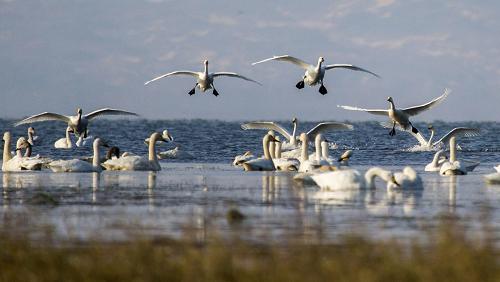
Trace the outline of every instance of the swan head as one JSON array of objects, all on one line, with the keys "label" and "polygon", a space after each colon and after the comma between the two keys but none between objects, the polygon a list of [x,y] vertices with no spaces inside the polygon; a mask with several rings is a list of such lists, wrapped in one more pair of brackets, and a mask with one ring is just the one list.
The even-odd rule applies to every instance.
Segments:
[{"label": "swan head", "polygon": [[393,98],[392,97],[388,97],[387,100],[389,102],[393,102]]},{"label": "swan head", "polygon": [[318,59],[318,63],[323,63],[324,61],[324,57],[321,57],[321,55]]},{"label": "swan head", "polygon": [[6,141],[11,139],[11,133],[9,132],[5,132],[3,136],[3,137],[2,141]]},{"label": "swan head", "polygon": [[274,138],[275,134],[273,130],[269,130],[267,134],[273,136]]},{"label": "swan head", "polygon": [[21,137],[17,140],[16,147],[16,151],[20,150],[25,149],[31,146],[29,142],[27,141],[25,137]]},{"label": "swan head", "polygon": [[296,124],[298,120],[297,119],[295,116],[292,120],[292,123],[295,124]]},{"label": "swan head", "polygon": [[161,134],[157,132],[156,132],[152,134],[150,138],[150,142],[152,141],[159,142],[157,141],[165,142],[169,142],[170,140],[168,136],[164,136]]},{"label": "swan head", "polygon": [[108,148],[109,146],[108,142],[107,142],[104,140],[100,138],[96,138],[95,140],[94,138],[93,145],[96,146],[102,146]]},{"label": "swan head", "polygon": [[34,127],[29,127],[28,130],[28,134],[35,134],[35,130]]},{"label": "swan head", "polygon": [[116,158],[120,158],[120,151],[119,147],[113,146],[111,146],[106,155],[106,159],[108,160],[113,158],[114,155]]},{"label": "swan head", "polygon": [[303,133],[300,134],[299,140],[302,142],[307,142],[307,134],[303,132]]},{"label": "swan head", "polygon": [[77,113],[78,115],[82,115],[82,109],[81,108],[77,108]]},{"label": "swan head", "polygon": [[275,138],[275,136],[268,133],[264,138],[264,141],[267,142],[276,142],[281,143],[280,141]]},{"label": "swan head", "polygon": [[165,129],[164,131],[163,129],[162,135],[163,139],[167,140],[171,142],[173,142],[174,138],[172,136],[169,132],[169,131]]},{"label": "swan head", "polygon": [[208,60],[204,60],[203,63],[205,66],[208,66]]},{"label": "swan head", "polygon": [[433,125],[431,124],[428,125],[428,130],[433,131],[434,129]]}]

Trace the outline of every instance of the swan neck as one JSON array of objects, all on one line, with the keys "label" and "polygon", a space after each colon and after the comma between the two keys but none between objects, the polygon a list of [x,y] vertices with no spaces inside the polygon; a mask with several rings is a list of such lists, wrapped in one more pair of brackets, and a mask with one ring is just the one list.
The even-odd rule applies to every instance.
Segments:
[{"label": "swan neck", "polygon": [[378,168],[370,168],[365,174],[365,179],[366,187],[369,189],[375,189],[375,177],[378,176],[380,177],[380,169]]},{"label": "swan neck", "polygon": [[208,76],[208,64],[205,64],[204,67],[204,74]]},{"label": "swan neck", "polygon": [[268,135],[266,135],[263,140],[263,146],[264,158],[269,160],[270,158],[271,160],[271,155],[269,149],[269,148],[270,143]]},{"label": "swan neck", "polygon": [[435,132],[432,128],[430,137],[428,141],[428,146],[431,146],[432,144],[432,142]]},{"label": "swan neck", "polygon": [[155,148],[157,140],[156,134],[154,134],[150,136],[150,140],[148,148],[149,149],[148,156],[148,160],[156,163],[158,162],[157,157],[155,150]]},{"label": "swan neck", "polygon": [[434,155],[432,163],[433,166],[437,166],[441,155],[441,151],[439,151]]},{"label": "swan neck", "polygon": [[316,70],[319,71],[321,69],[322,63],[319,59],[316,67]]},{"label": "swan neck", "polygon": [[32,147],[31,145],[27,145],[29,146],[27,147],[25,152],[24,157],[31,157],[32,153]]},{"label": "swan neck", "polygon": [[451,137],[449,142],[450,152],[450,162],[452,163],[456,161],[456,137]]},{"label": "swan neck", "polygon": [[290,144],[295,145],[296,143],[296,135],[297,123],[295,122],[293,126],[292,136],[291,137]]},{"label": "swan neck", "polygon": [[28,131],[28,139],[27,141],[31,144],[33,144],[33,133],[30,131]]},{"label": "swan neck", "polygon": [[318,134],[317,137],[315,139],[315,153],[316,161],[318,161],[318,163],[321,159],[321,136],[320,138]]},{"label": "swan neck", "polygon": [[93,168],[95,169],[100,168],[100,158],[99,145],[99,141],[98,143],[97,140],[93,142]]},{"label": "swan neck", "polygon": [[11,139],[9,135],[7,138],[5,138],[4,146],[3,151],[3,163],[5,163],[11,159],[12,157],[10,153],[10,143]]},{"label": "swan neck", "polygon": [[321,144],[322,153],[322,157],[325,159],[328,159],[329,157],[329,152],[328,143],[324,141]]},{"label": "swan neck", "polygon": [[71,141],[69,130],[68,128],[66,131],[66,139],[67,147],[70,147],[72,142]]},{"label": "swan neck", "polygon": [[269,142],[269,149],[271,157],[271,158],[275,159],[273,158],[276,158],[276,143],[274,142]]},{"label": "swan neck", "polygon": [[280,144],[279,142],[275,144],[275,158],[279,158],[277,159],[281,158],[281,148],[282,150],[281,146],[282,148],[281,142]]},{"label": "swan neck", "polygon": [[301,160],[303,161],[307,161],[309,159],[308,150],[308,142],[307,137],[306,139],[302,141],[301,154]]},{"label": "swan neck", "polygon": [[395,109],[395,106],[393,101],[389,101],[390,105],[390,109],[393,110]]}]

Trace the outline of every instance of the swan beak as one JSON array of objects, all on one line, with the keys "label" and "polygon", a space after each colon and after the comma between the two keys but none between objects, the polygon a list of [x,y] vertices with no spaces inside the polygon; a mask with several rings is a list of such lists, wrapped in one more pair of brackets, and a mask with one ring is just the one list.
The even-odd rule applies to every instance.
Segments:
[{"label": "swan beak", "polygon": [[271,136],[270,141],[275,142],[282,143],[274,137],[275,136],[269,135]]},{"label": "swan beak", "polygon": [[391,178],[391,182],[395,184],[396,186],[401,187],[401,186],[396,180],[394,176],[394,174]]}]

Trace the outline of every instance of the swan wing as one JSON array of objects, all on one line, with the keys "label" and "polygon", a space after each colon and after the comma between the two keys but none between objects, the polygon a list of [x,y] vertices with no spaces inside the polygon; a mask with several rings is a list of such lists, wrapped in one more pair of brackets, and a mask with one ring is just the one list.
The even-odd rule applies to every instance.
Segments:
[{"label": "swan wing", "polygon": [[353,126],[349,124],[342,123],[336,122],[323,122],[318,124],[313,128],[307,132],[307,136],[310,140],[314,139],[317,134],[323,132],[327,131],[344,130],[353,130]]},{"label": "swan wing", "polygon": [[167,73],[159,76],[148,81],[144,83],[144,85],[148,85],[150,83],[160,79],[168,76],[179,75],[189,75],[195,77],[199,77],[199,73],[198,72],[188,71],[175,71],[173,72]]},{"label": "swan wing", "polygon": [[356,71],[360,71],[368,73],[379,78],[381,77],[377,74],[365,69],[349,64],[333,64],[325,66],[325,69],[328,70],[335,68],[344,68]]},{"label": "swan wing", "polygon": [[477,136],[480,134],[480,130],[476,128],[457,127],[453,129],[437,141],[433,143],[433,147],[441,143],[445,143],[449,142],[450,138],[453,137],[472,137]]},{"label": "swan wing", "polygon": [[265,59],[257,62],[252,63],[252,65],[254,65],[269,61],[274,60],[280,61],[284,61],[292,63],[306,70],[311,67],[311,65],[305,62],[300,59],[287,55],[283,55],[281,56],[274,56],[270,58]]},{"label": "swan wing", "polygon": [[357,111],[362,111],[370,113],[376,115],[380,115],[387,116],[388,114],[388,110],[380,109],[367,109],[351,106],[339,105],[336,107],[338,107],[342,108],[346,110]]},{"label": "swan wing", "polygon": [[54,113],[49,112],[45,112],[40,114],[35,115],[14,123],[14,126],[31,123],[55,120],[63,121],[69,123],[70,121],[70,117]]},{"label": "swan wing", "polygon": [[285,129],[280,125],[274,122],[252,122],[248,123],[245,123],[241,125],[242,130],[255,129],[273,130],[278,132],[283,135],[283,136],[289,140],[291,140],[291,134]]},{"label": "swan wing", "polygon": [[238,73],[228,72],[218,72],[211,74],[214,76],[212,77],[224,76],[240,78],[241,79],[256,83],[262,86],[263,85],[259,82],[241,75],[237,74]]},{"label": "swan wing", "polygon": [[118,109],[104,108],[92,112],[84,116],[89,120],[91,120],[99,116],[106,115],[126,115],[139,116],[136,113]]},{"label": "swan wing", "polygon": [[429,102],[422,105],[402,109],[403,112],[410,116],[414,116],[435,106],[442,102],[451,92],[451,90],[447,88],[446,88],[441,96],[438,97]]}]

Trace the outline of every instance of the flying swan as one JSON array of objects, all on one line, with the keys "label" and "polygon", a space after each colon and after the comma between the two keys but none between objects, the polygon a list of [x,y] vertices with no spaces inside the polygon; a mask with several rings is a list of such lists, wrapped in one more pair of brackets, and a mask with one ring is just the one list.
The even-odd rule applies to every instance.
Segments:
[{"label": "flying swan", "polygon": [[254,65],[273,60],[289,62],[294,64],[304,69],[305,71],[303,78],[296,85],[297,88],[300,89],[304,88],[306,82],[310,86],[320,83],[319,92],[323,95],[328,93],[323,81],[325,74],[326,70],[337,68],[347,68],[347,69],[369,73],[379,78],[379,75],[365,69],[349,64],[339,64],[323,65],[324,59],[323,57],[319,57],[316,65],[309,64],[305,62],[300,59],[287,55],[280,56],[274,56],[251,64]]},{"label": "flying swan", "polygon": [[155,81],[165,77],[179,75],[187,75],[195,77],[197,79],[197,83],[195,84],[194,88],[189,91],[188,94],[191,95],[195,94],[195,88],[197,87],[204,92],[209,89],[213,89],[212,95],[216,96],[220,95],[215,88],[214,83],[214,78],[222,76],[234,77],[253,82],[262,85],[262,84],[256,81],[236,73],[230,72],[220,72],[208,73],[208,60],[204,60],[204,72],[182,71],[177,71],[166,73],[144,83],[145,86]]},{"label": "flying swan", "polygon": [[394,136],[396,133],[395,129],[396,125],[400,126],[402,129],[410,131],[417,135],[419,140],[422,141],[419,143],[427,143],[426,141],[420,133],[417,128],[414,127],[410,121],[409,118],[429,109],[437,105],[443,101],[447,97],[451,91],[449,89],[445,89],[443,94],[429,102],[422,105],[399,109],[395,107],[394,102],[392,97],[388,97],[387,100],[390,104],[390,108],[388,110],[382,109],[365,109],[351,106],[347,106],[339,105],[337,106],[344,109],[354,111],[362,111],[367,112],[371,114],[377,115],[388,116],[392,123],[392,128],[388,135]]},{"label": "flying swan", "polygon": [[78,107],[77,111],[77,115],[73,116],[68,116],[50,112],[46,112],[32,116],[15,123],[14,126],[18,126],[22,124],[26,124],[38,122],[49,121],[65,121],[68,125],[77,136],[83,135],[86,139],[88,132],[87,128],[90,121],[100,116],[107,115],[127,115],[138,116],[138,114],[132,112],[116,109],[106,108],[100,109],[85,115],[82,114],[82,109]]}]

